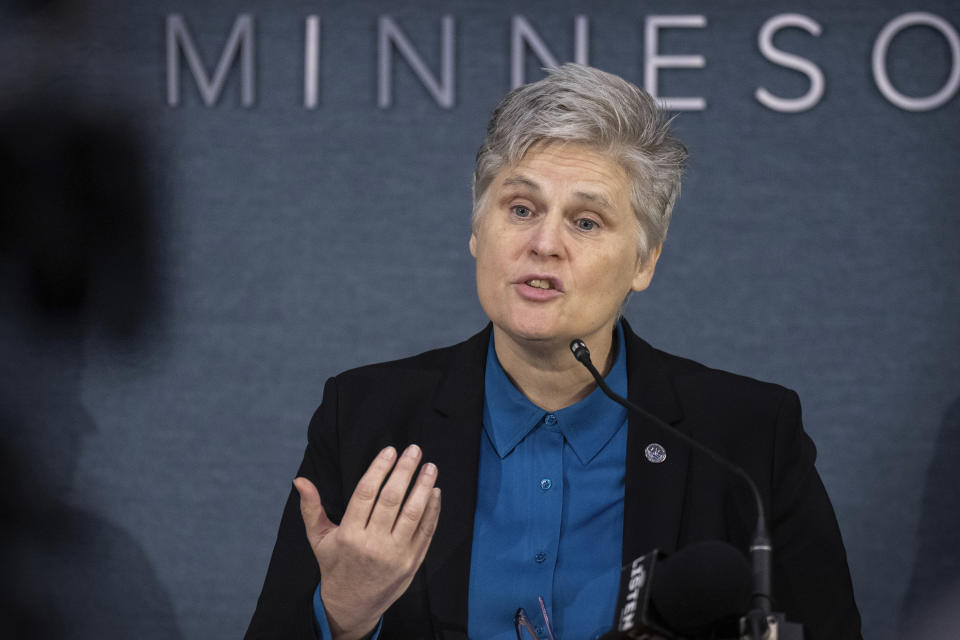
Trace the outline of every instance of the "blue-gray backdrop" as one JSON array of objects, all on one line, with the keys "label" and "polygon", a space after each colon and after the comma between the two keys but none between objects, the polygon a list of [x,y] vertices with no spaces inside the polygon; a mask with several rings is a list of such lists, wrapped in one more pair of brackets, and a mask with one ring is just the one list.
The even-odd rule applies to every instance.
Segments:
[{"label": "blue-gray backdrop", "polygon": [[[834,501],[868,638],[895,638],[910,589],[926,588],[928,571],[955,562],[957,518],[949,507],[932,515],[924,509],[957,503],[958,475],[933,454],[958,451],[958,412],[948,410],[960,397],[960,269],[958,81],[960,6],[950,0],[582,1],[174,1],[46,3],[54,8],[10,10],[3,28],[5,102],[42,92],[64,109],[103,115],[137,132],[152,214],[157,304],[135,343],[110,341],[92,329],[66,347],[34,336],[33,358],[46,358],[47,401],[67,406],[59,416],[85,425],[75,439],[53,437],[45,446],[69,461],[67,501],[88,523],[98,560],[82,574],[156,604],[117,605],[110,615],[154,619],[153,637],[236,638],[244,631],[261,586],[282,509],[325,378],[347,368],[459,341],[483,326],[468,248],[471,164],[490,110],[518,75],[535,80],[545,62],[581,59],[644,86],[655,72],[661,98],[702,98],[701,109],[681,104],[675,126],[691,151],[690,168],[653,286],[633,299],[626,316],[643,337],[662,349],[799,390],[807,428],[819,447],[818,468]],[[756,97],[760,87],[787,106]],[[767,25],[770,44],[758,44]]]}]

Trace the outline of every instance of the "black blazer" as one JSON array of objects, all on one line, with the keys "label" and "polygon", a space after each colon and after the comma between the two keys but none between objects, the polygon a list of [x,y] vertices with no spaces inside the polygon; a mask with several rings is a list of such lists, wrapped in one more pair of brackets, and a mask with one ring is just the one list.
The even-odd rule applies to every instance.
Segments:
[{"label": "black blazer", "polygon": [[[389,444],[400,450],[411,442],[422,446],[425,461],[437,463],[443,500],[438,528],[423,565],[406,593],[386,612],[380,638],[465,638],[472,537],[482,419],[485,362],[491,326],[462,343],[406,359],[354,369],[327,380],[322,403],[309,425],[307,449],[298,473],[316,483],[329,517],[338,523],[355,486],[377,452]],[[624,321],[630,399],[743,467],[757,483],[766,505],[774,548],[773,589],[776,610],[805,625],[807,640],[860,638],[860,625],[844,550],[834,512],[814,466],[815,447],[802,428],[798,396],[788,389],[713,369],[657,350],[635,335]],[[656,547],[668,553],[697,540],[721,539],[747,550],[756,510],[743,482],[641,418],[630,415],[627,445],[623,550],[624,563]],[[246,639],[314,639],[312,596],[320,576],[300,518],[298,493],[290,491],[264,585]],[[667,448],[667,460],[659,464],[648,463],[643,449],[653,441]]]}]

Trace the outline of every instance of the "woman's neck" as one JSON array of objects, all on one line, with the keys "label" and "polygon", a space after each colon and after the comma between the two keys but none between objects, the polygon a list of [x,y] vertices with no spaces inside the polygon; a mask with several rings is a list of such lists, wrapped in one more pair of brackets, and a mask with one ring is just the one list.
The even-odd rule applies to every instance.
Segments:
[{"label": "woman's neck", "polygon": [[[584,398],[597,386],[588,370],[574,358],[567,344],[563,340],[553,341],[516,339],[494,326],[495,349],[499,362],[511,381],[531,402],[547,411],[555,411],[572,405]],[[584,338],[594,358],[594,363],[603,363],[599,370],[603,376],[610,370],[616,355],[614,347],[612,330],[603,330],[589,338]]]}]

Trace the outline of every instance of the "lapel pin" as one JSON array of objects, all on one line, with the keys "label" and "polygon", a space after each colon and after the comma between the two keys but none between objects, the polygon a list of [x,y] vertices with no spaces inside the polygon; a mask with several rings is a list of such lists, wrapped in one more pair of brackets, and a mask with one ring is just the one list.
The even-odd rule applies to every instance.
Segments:
[{"label": "lapel pin", "polygon": [[645,449],[645,456],[649,462],[657,464],[664,462],[667,457],[667,453],[664,447],[658,443],[653,442],[647,445]]}]

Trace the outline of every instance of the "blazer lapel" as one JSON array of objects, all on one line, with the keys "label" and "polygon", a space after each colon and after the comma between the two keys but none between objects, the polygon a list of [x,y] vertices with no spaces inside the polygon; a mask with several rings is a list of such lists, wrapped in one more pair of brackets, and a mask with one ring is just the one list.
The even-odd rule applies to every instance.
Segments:
[{"label": "blazer lapel", "polygon": [[[647,419],[630,412],[626,464],[623,545],[622,557],[624,565],[655,548],[671,553],[676,547],[680,528],[689,459],[689,446]],[[671,379],[657,351],[633,333],[627,322],[623,320],[627,354],[629,399],[667,423],[677,426],[682,417],[682,411]],[[666,459],[659,463],[651,462],[646,455],[647,446],[654,443],[661,445],[666,451]]]},{"label": "blazer lapel", "polygon": [[466,638],[468,614],[468,592],[474,517],[476,505],[477,479],[482,416],[485,362],[491,328],[486,329],[453,349],[447,369],[438,386],[432,409],[425,417],[422,433],[422,446],[426,454],[439,468],[438,483],[442,491],[442,504],[438,527],[424,562],[426,585],[436,638]]}]

